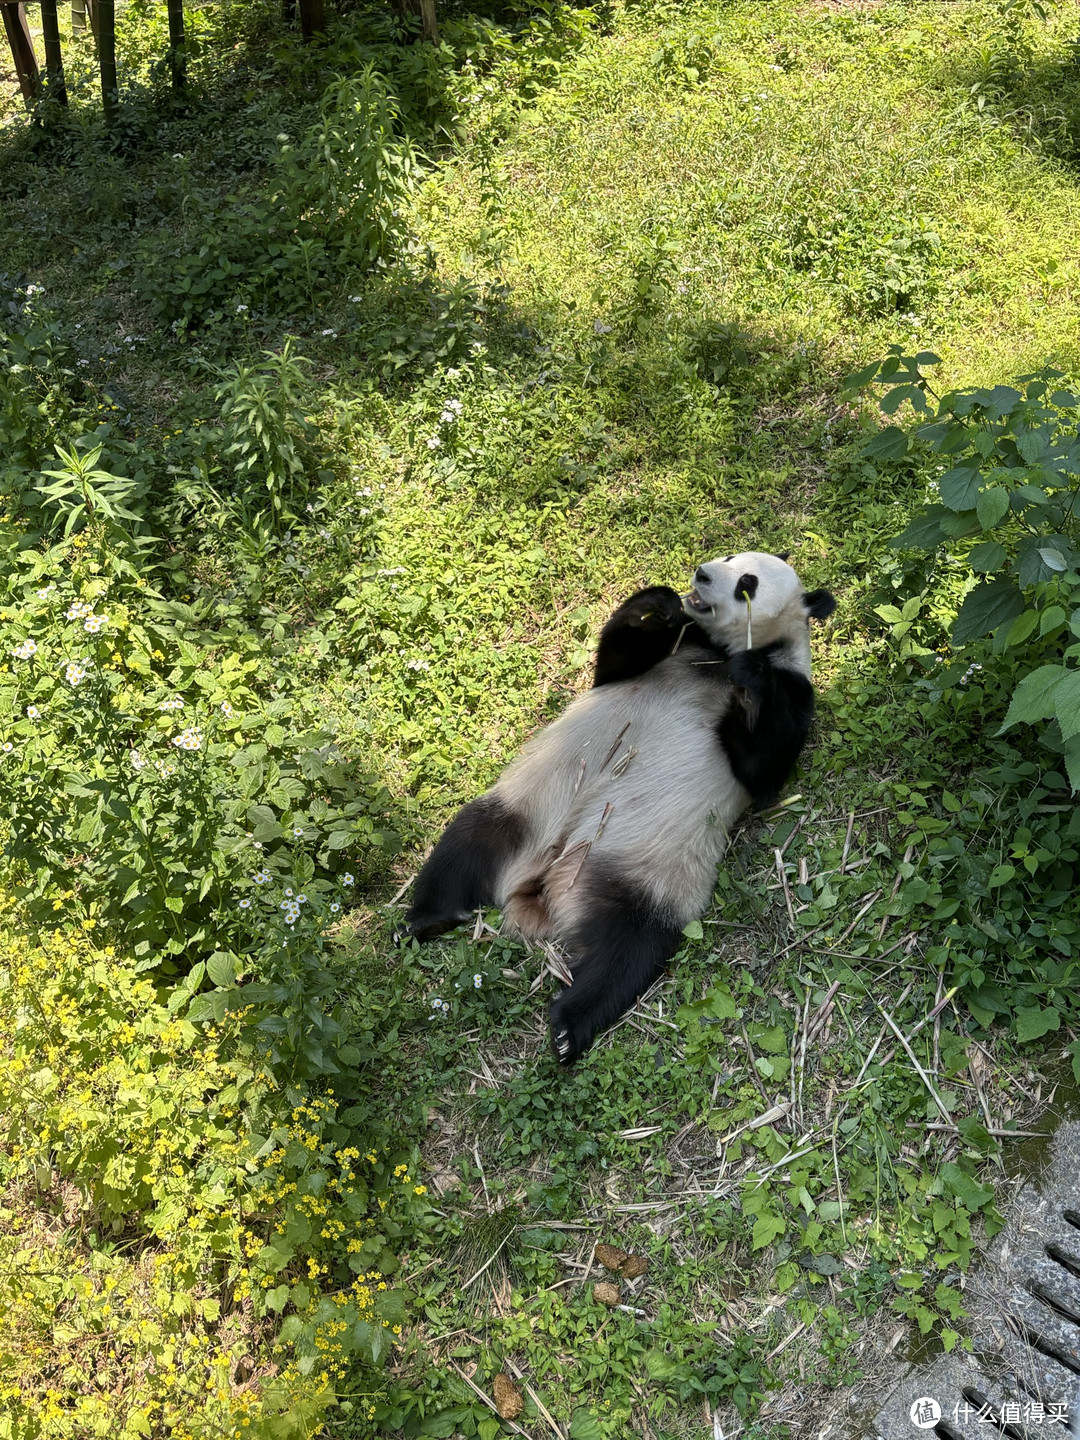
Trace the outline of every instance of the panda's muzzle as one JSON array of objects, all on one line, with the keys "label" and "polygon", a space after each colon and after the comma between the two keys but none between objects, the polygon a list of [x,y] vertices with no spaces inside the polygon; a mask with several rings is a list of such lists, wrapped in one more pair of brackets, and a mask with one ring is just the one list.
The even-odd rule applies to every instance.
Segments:
[{"label": "panda's muzzle", "polygon": [[702,599],[697,589],[693,589],[682,597],[683,606],[684,610],[705,614],[712,612],[714,607]]}]

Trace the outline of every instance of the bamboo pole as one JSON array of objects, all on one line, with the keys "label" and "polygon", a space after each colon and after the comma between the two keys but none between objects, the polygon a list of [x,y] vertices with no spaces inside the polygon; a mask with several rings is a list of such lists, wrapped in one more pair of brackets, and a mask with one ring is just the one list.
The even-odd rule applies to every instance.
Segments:
[{"label": "bamboo pole", "polygon": [[438,45],[439,37],[435,6],[435,0],[419,0],[422,26],[422,34],[424,39]]},{"label": "bamboo pole", "polygon": [[46,63],[46,98],[64,106],[68,103],[56,0],[40,0],[41,17]]},{"label": "bamboo pole", "polygon": [[317,34],[325,33],[325,16],[323,0],[298,0],[302,34],[305,41],[310,40]]},{"label": "bamboo pole", "polygon": [[170,41],[169,54],[169,62],[173,89],[182,90],[186,87],[187,73],[187,58],[185,46],[185,28],[183,6],[183,0],[167,0],[167,5]]},{"label": "bamboo pole", "polygon": [[86,0],[71,0],[71,19],[73,32],[85,31],[87,18],[86,9]]},{"label": "bamboo pole", "polygon": [[96,0],[94,11],[98,18],[97,43],[101,83],[103,113],[107,124],[111,126],[117,118],[118,106],[118,92],[115,47],[115,0]]},{"label": "bamboo pole", "polygon": [[1,5],[6,33],[23,97],[28,106],[36,99],[39,89],[39,73],[32,41],[26,19],[24,5],[20,3],[5,3]]}]

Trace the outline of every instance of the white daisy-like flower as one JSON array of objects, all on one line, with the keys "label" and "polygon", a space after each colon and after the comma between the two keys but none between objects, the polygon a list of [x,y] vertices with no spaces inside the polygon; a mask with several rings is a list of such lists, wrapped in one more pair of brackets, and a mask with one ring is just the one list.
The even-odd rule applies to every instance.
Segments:
[{"label": "white daisy-like flower", "polygon": [[351,886],[354,882],[354,878],[352,874],[346,871],[341,877],[341,882],[342,884]]},{"label": "white daisy-like flower", "polygon": [[243,910],[250,908],[252,901],[248,898],[243,898],[238,903],[239,908]]},{"label": "white daisy-like flower", "polygon": [[51,594],[55,592],[56,588],[55,584],[50,584],[37,590],[36,595],[38,599],[47,599]]},{"label": "white daisy-like flower", "polygon": [[278,907],[284,911],[287,911],[291,909],[290,901],[282,901]]},{"label": "white daisy-like flower", "polygon": [[439,996],[433,996],[430,1003],[433,1009],[437,1010],[441,1008],[443,1002]]},{"label": "white daisy-like flower", "polygon": [[13,743],[9,741],[5,741],[0,747],[0,751],[6,754],[12,752],[14,748]]},{"label": "white daisy-like flower", "polygon": [[184,702],[181,697],[177,696],[171,699],[161,702],[158,707],[159,711],[166,712],[176,711],[184,708]]},{"label": "white daisy-like flower", "polygon": [[303,836],[304,832],[302,827],[296,826],[298,827],[294,827],[292,832],[294,837],[299,838]]},{"label": "white daisy-like flower", "polygon": [[75,600],[71,604],[66,613],[66,618],[73,620],[82,619],[88,615],[92,614],[92,605],[83,601]]},{"label": "white daisy-like flower", "polygon": [[443,1013],[449,1013],[451,1008],[449,1002],[445,1001],[441,1001],[441,1006]]},{"label": "white daisy-like flower", "polygon": [[260,885],[268,883],[271,879],[270,873],[261,870],[252,877],[255,884]]},{"label": "white daisy-like flower", "polygon": [[298,904],[303,904],[307,902],[307,898],[306,894],[300,893],[296,898]]},{"label": "white daisy-like flower", "polygon": [[193,729],[188,729],[173,738],[171,744],[186,751],[193,751],[199,749],[202,742],[202,738],[199,732]]},{"label": "white daisy-like flower", "polygon": [[426,439],[426,444],[429,449],[434,451],[442,446],[442,439],[438,436],[431,436]]},{"label": "white daisy-like flower", "polygon": [[77,686],[88,675],[88,670],[85,664],[81,662],[70,661],[66,664],[65,671],[65,680],[73,687]]},{"label": "white daisy-like flower", "polygon": [[84,630],[91,634],[95,634],[102,630],[108,622],[108,617],[103,615],[92,615],[84,620]]},{"label": "white daisy-like flower", "polygon": [[37,644],[33,639],[28,637],[21,644],[14,648],[13,653],[14,657],[18,659],[28,659],[36,653],[37,649]]},{"label": "white daisy-like flower", "polygon": [[482,974],[478,973],[475,973],[472,978],[473,984],[475,988],[482,988],[483,979]]},{"label": "white daisy-like flower", "polygon": [[283,892],[285,896],[291,899],[294,894],[292,888],[287,887]]},{"label": "white daisy-like flower", "polygon": [[227,718],[232,718],[234,711],[232,705],[227,701],[223,701],[220,707],[222,714]]},{"label": "white daisy-like flower", "polygon": [[40,718],[40,710],[35,705],[31,705],[26,708],[26,714],[28,719],[35,721]]},{"label": "white daisy-like flower", "polygon": [[137,749],[132,749],[131,754],[131,762],[132,766],[136,771],[140,771],[146,766],[146,762]]},{"label": "white daisy-like flower", "polygon": [[335,914],[339,912],[341,908],[340,902],[331,902],[329,907],[330,913]]}]

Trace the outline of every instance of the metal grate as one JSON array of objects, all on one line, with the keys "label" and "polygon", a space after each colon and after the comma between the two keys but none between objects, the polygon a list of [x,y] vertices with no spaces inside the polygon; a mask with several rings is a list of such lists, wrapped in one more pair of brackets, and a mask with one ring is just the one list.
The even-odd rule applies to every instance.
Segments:
[{"label": "metal grate", "polygon": [[1051,1161],[1042,1179],[1023,1188],[1010,1218],[965,1289],[965,1303],[973,1318],[973,1353],[948,1356],[907,1372],[874,1422],[874,1440],[915,1440],[920,1435],[955,1440],[1080,1440],[1080,1123],[1066,1123],[1055,1134]]}]

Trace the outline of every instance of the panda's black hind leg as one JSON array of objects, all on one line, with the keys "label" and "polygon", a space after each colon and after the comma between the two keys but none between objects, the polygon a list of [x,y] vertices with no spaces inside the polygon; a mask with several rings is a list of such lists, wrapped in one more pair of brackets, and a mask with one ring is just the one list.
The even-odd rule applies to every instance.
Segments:
[{"label": "panda's black hind leg", "polygon": [[587,917],[563,940],[571,956],[573,985],[562,989],[550,1006],[551,1039],[556,1058],[564,1065],[572,1064],[588,1049],[596,1035],[622,1016],[662,973],[665,964],[681,945],[681,930],[663,921],[647,901],[613,876],[594,869],[587,882],[589,894]]},{"label": "panda's black hind leg", "polygon": [[524,820],[494,795],[486,795],[462,808],[448,826],[415,880],[412,902],[406,916],[404,935],[423,940],[432,939],[466,920],[472,911],[494,902],[499,877],[522,843],[526,829]]}]

